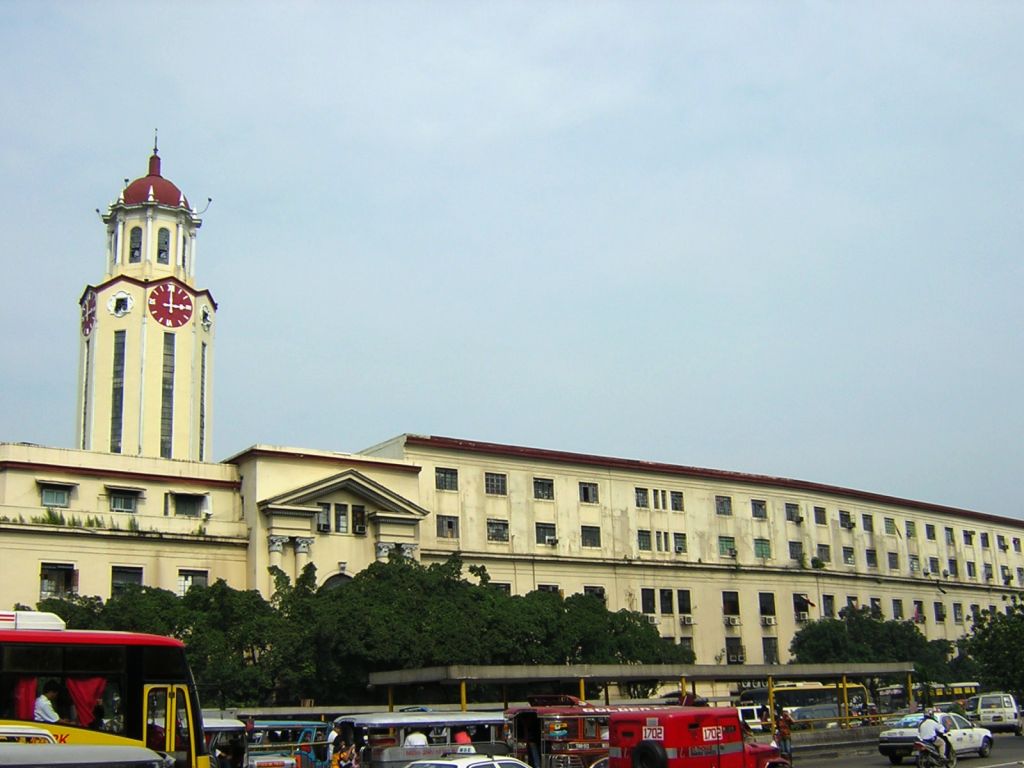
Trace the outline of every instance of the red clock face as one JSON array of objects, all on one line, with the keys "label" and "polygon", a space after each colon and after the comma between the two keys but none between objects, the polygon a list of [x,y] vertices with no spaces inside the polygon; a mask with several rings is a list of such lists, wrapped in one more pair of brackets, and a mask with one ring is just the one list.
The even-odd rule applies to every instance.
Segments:
[{"label": "red clock face", "polygon": [[193,303],[191,295],[184,289],[172,282],[166,282],[155,286],[148,294],[148,305],[150,313],[157,322],[166,327],[178,328],[189,321],[193,312]]},{"label": "red clock face", "polygon": [[97,300],[95,292],[89,291],[83,299],[81,306],[81,327],[83,336],[89,336],[95,324]]}]

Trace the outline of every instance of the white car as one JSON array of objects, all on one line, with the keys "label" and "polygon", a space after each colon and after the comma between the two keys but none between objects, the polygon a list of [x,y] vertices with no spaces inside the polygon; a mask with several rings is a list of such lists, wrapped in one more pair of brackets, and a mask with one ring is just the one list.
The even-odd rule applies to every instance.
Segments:
[{"label": "white car", "polygon": [[485,754],[461,751],[457,754],[448,754],[438,758],[428,758],[411,762],[404,768],[531,768],[527,764],[513,757],[502,755],[489,756]]},{"label": "white car", "polygon": [[[958,757],[972,752],[984,757],[991,753],[993,739],[991,731],[985,728],[975,726],[963,716],[953,713],[938,713],[939,722],[946,728],[948,737]],[[894,766],[900,764],[904,758],[913,756],[913,746],[918,737],[918,729],[924,715],[920,713],[906,715],[892,727],[880,733],[878,746],[879,752],[887,757]]]}]

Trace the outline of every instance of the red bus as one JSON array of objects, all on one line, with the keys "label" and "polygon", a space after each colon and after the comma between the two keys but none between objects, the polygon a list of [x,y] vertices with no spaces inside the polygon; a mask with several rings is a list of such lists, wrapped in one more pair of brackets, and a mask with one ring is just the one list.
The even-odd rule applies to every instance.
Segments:
[{"label": "red bus", "polygon": [[56,614],[26,611],[0,612],[0,726],[29,723],[49,730],[59,743],[143,746],[173,756],[176,768],[209,768],[199,703],[192,674],[186,660],[183,643],[175,639],[141,633],[69,630]]}]

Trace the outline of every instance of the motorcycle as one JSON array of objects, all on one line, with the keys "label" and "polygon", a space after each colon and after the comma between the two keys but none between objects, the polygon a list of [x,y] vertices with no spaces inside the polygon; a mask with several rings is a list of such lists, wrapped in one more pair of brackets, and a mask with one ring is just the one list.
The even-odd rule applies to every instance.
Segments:
[{"label": "motorcycle", "polygon": [[940,753],[935,743],[928,743],[917,739],[914,744],[917,768],[956,768],[957,762],[957,756],[950,743],[944,739],[946,756]]}]

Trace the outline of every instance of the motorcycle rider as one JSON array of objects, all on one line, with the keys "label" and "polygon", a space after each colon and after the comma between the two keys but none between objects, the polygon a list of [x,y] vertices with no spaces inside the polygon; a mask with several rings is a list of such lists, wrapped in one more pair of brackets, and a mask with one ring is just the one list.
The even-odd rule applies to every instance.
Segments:
[{"label": "motorcycle rider", "polygon": [[918,739],[933,750],[940,760],[947,762],[952,753],[952,747],[945,735],[946,729],[939,720],[935,711],[930,709],[925,711],[924,717],[919,725],[918,732]]}]

